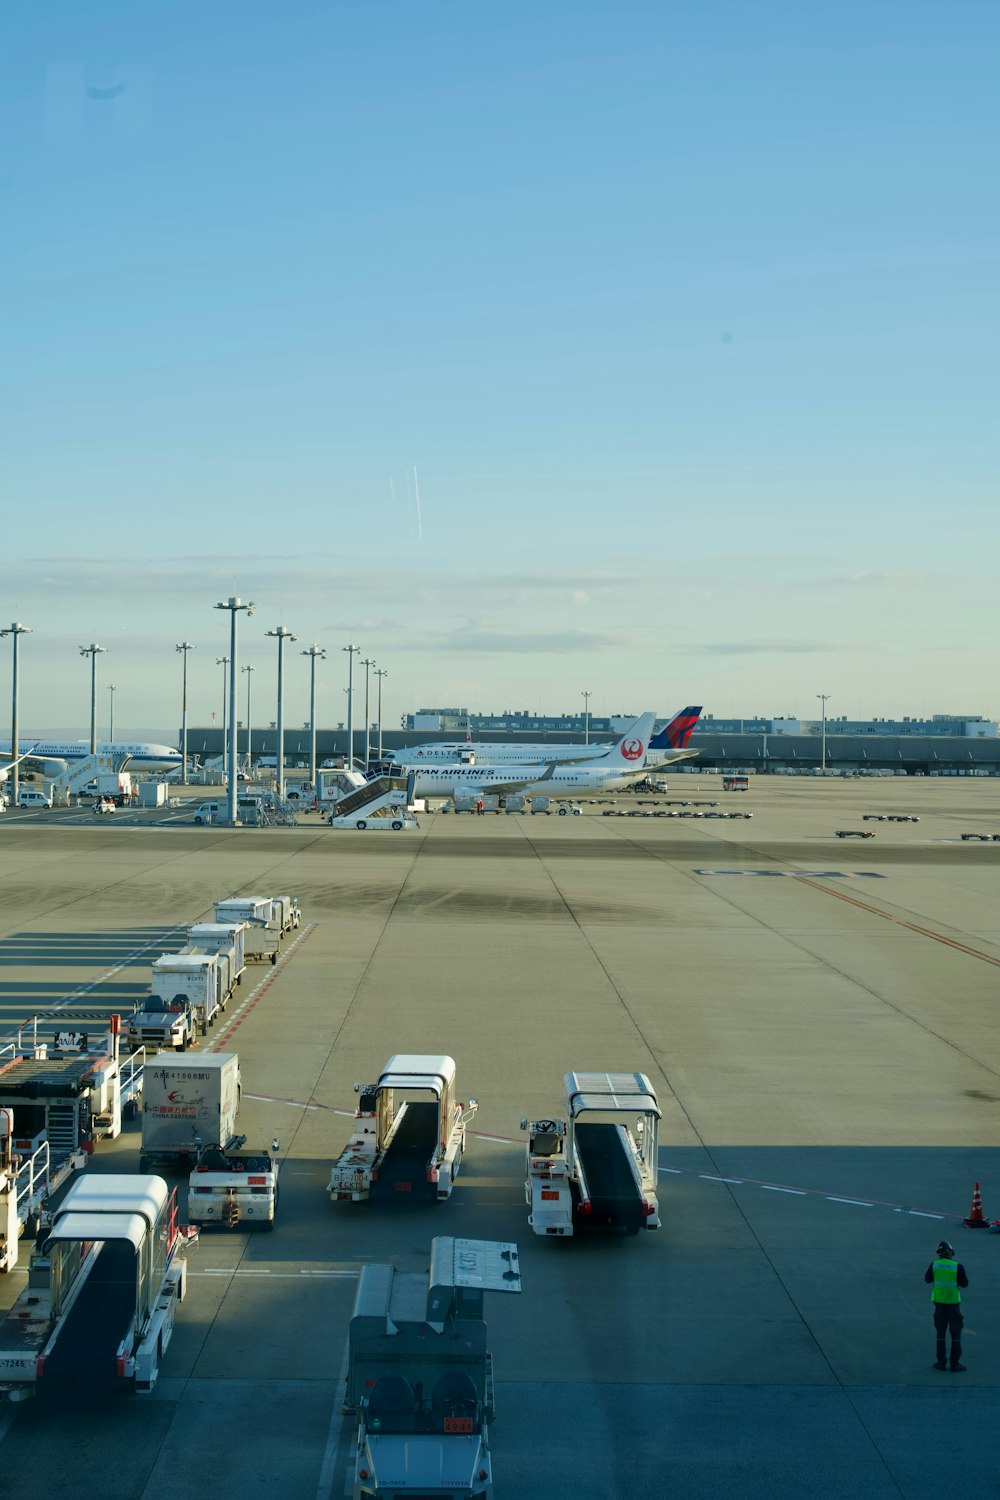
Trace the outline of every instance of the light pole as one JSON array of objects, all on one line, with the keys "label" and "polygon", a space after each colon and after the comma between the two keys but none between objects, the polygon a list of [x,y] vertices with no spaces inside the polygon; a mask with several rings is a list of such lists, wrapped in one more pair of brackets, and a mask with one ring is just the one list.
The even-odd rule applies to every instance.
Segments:
[{"label": "light pole", "polygon": [[245,611],[249,618],[256,608],[252,601],[245,605],[235,595],[226,600],[217,603],[214,608],[231,611],[230,674],[229,720],[230,728],[228,766],[228,819],[231,826],[237,826],[236,714],[237,662],[237,616],[240,611]]},{"label": "light pole", "polygon": [[223,715],[222,738],[222,752],[223,764],[225,764],[227,757],[227,668],[231,659],[224,655],[215,659],[218,665],[223,666]]},{"label": "light pole", "polygon": [[365,766],[367,775],[370,758],[370,725],[369,702],[369,677],[370,669],[376,665],[374,659],[364,658],[361,663],[366,667],[365,686]]},{"label": "light pole", "polygon": [[381,763],[382,757],[382,680],[388,673],[386,669],[382,669],[376,668],[375,674],[378,679],[377,708],[378,718],[378,759]]},{"label": "light pole", "polygon": [[117,685],[113,683],[109,684],[110,706],[109,741],[114,742],[114,696]]},{"label": "light pole", "polygon": [[347,693],[348,697],[347,722],[348,756],[348,769],[353,771],[354,761],[353,709],[353,655],[360,652],[361,646],[351,644],[341,649],[349,655],[349,673]]},{"label": "light pole", "polygon": [[283,652],[285,641],[295,642],[298,638],[282,624],[275,629],[267,632],[267,636],[276,638],[278,642],[277,703],[276,736],[277,740],[276,755],[277,795],[280,800],[284,797],[284,715],[283,700]]},{"label": "light pole", "polygon": [[186,641],[176,645],[176,652],[182,654],[183,661],[182,716],[182,783],[186,785],[187,781],[187,717],[188,711],[187,684],[188,652],[196,647]]},{"label": "light pole", "polygon": [[316,681],[316,665],[317,659],[326,659],[326,649],[314,644],[300,654],[310,658],[310,779],[314,790],[317,794],[316,735],[315,689]]},{"label": "light pole", "polygon": [[251,694],[252,674],[255,669],[252,664],[248,664],[240,670],[247,676],[247,775],[251,774],[252,762],[252,730],[251,707]]},{"label": "light pole", "polygon": [[821,693],[815,696],[822,701],[822,739],[821,762],[821,769],[825,774],[826,766],[826,702],[832,695]]},{"label": "light pole", "polygon": [[105,653],[107,649],[96,643],[92,643],[88,646],[79,648],[80,655],[84,657],[89,655],[91,659],[91,717],[90,750],[91,757],[96,755],[96,654]]},{"label": "light pole", "polygon": [[580,695],[584,697],[585,703],[585,744],[589,745],[589,729],[590,725],[589,704],[590,697],[593,695],[591,690],[584,690]]},{"label": "light pole", "polygon": [[13,653],[12,692],[11,756],[14,763],[12,769],[12,792],[14,808],[18,806],[19,785],[18,703],[19,635],[26,633],[31,633],[31,629],[16,621],[9,626],[0,630],[0,637],[12,636]]}]

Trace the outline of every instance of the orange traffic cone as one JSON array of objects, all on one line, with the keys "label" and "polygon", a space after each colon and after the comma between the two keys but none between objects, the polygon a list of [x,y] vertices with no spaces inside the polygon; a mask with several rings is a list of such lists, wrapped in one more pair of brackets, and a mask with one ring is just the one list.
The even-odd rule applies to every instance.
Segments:
[{"label": "orange traffic cone", "polygon": [[967,1228],[988,1228],[989,1224],[983,1213],[980,1185],[977,1180],[974,1186],[970,1216],[963,1221]]}]

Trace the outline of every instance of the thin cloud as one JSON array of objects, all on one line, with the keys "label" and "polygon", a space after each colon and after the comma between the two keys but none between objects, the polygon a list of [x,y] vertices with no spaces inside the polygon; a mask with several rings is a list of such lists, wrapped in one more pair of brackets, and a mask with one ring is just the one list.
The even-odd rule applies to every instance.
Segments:
[{"label": "thin cloud", "polygon": [[417,651],[425,655],[437,652],[467,654],[562,654],[602,652],[621,649],[624,643],[620,638],[584,630],[550,632],[511,632],[480,630],[459,631],[428,641],[413,641],[394,643],[394,651]]},{"label": "thin cloud", "polygon": [[721,657],[763,655],[796,654],[818,654],[849,651],[858,648],[841,641],[812,641],[797,639],[779,640],[743,640],[731,642],[717,642],[683,647],[684,654]]}]

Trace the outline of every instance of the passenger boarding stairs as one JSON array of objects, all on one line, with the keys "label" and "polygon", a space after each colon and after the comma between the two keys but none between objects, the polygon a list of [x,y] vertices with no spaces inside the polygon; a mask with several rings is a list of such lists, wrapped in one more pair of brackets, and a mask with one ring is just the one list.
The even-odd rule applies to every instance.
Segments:
[{"label": "passenger boarding stairs", "polygon": [[346,827],[368,819],[387,810],[403,813],[413,801],[416,772],[399,769],[377,776],[339,800],[331,810],[330,821]]},{"label": "passenger boarding stairs", "polygon": [[55,805],[67,806],[71,796],[80,792],[101,773],[117,773],[123,770],[131,758],[128,754],[102,754],[90,755],[72,763],[51,782]]}]

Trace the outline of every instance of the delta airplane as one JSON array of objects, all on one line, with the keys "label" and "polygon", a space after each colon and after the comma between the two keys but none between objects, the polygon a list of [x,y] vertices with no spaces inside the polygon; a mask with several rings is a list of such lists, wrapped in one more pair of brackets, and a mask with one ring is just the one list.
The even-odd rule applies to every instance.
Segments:
[{"label": "delta airplane", "polygon": [[601,756],[583,764],[552,761],[498,766],[485,766],[461,764],[411,767],[415,775],[414,797],[453,796],[458,792],[475,795],[491,792],[570,797],[621,789],[647,773],[645,761],[649,735],[655,722],[655,713],[649,712],[637,719],[620,739]]},{"label": "delta airplane", "polygon": [[[606,743],[583,744],[573,743],[470,742],[440,742],[399,749],[389,753],[385,758],[396,764],[414,767],[429,764],[472,764],[490,766],[554,761],[561,764],[602,759],[613,746]],[[701,706],[688,706],[680,711],[659,733],[649,740],[648,766],[662,766],[690,756],[687,746],[701,713]]]},{"label": "delta airplane", "polygon": [[[180,752],[166,745],[151,743],[97,742],[97,754],[121,758],[128,757],[128,768],[134,771],[167,772],[180,768],[182,760]],[[60,775],[69,763],[88,757],[90,753],[89,742],[39,742],[18,758],[42,762],[45,774]],[[0,739],[0,754],[11,755],[11,741]]]}]

